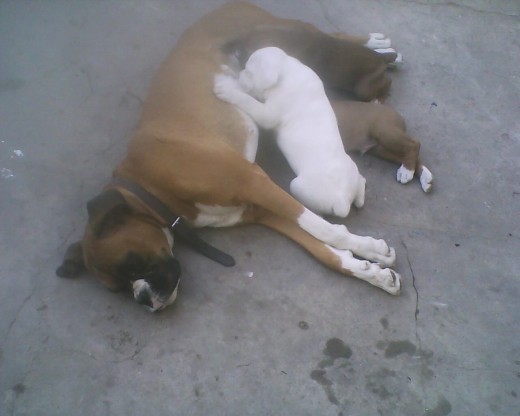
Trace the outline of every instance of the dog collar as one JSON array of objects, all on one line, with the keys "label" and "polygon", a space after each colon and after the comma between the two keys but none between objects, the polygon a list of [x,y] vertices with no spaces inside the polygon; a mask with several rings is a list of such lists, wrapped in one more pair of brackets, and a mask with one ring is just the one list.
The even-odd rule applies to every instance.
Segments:
[{"label": "dog collar", "polygon": [[163,202],[147,191],[135,182],[119,177],[114,177],[109,186],[120,187],[132,193],[161,218],[168,227],[168,231],[179,237],[195,249],[194,250],[216,262],[228,267],[234,266],[235,262],[233,257],[223,252],[201,239],[195,230],[187,224],[186,220],[172,212]]}]

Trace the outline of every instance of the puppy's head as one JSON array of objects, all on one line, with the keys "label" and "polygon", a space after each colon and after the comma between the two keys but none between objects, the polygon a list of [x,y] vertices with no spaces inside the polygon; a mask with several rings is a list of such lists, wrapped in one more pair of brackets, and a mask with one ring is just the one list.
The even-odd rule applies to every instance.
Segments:
[{"label": "puppy's head", "polygon": [[239,83],[242,88],[250,94],[262,99],[266,91],[276,86],[280,79],[284,62],[287,57],[286,53],[282,50],[276,47],[267,47],[255,51],[246,62],[245,69],[240,72],[239,79]]},{"label": "puppy's head", "polygon": [[133,210],[120,193],[114,190],[109,190],[102,193],[87,204],[89,219],[83,240],[71,246],[67,252],[62,265],[56,271],[59,276],[71,277],[79,273],[83,266],[91,272],[109,289],[115,291],[126,291],[132,293],[137,302],[146,306],[152,311],[163,309],[174,301],[177,295],[181,271],[179,263],[172,255],[173,238],[153,218]]}]

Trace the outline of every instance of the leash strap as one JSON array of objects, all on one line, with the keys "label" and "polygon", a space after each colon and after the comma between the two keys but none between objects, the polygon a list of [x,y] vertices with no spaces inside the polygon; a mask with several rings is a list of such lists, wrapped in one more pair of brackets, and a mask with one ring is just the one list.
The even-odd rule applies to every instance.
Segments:
[{"label": "leash strap", "polygon": [[193,227],[189,226],[183,218],[175,214],[160,200],[136,183],[120,177],[113,178],[112,184],[123,188],[131,192],[137,196],[148,206],[158,214],[168,225],[169,230],[176,236],[180,237],[184,241],[190,245],[194,250],[216,262],[230,268],[235,265],[235,261],[233,257],[223,252],[201,239]]}]

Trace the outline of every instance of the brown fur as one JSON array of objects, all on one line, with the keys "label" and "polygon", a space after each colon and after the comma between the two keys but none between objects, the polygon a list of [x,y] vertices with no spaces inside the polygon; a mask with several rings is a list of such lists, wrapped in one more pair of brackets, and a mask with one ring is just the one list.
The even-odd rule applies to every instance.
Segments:
[{"label": "brown fur", "polygon": [[346,151],[358,151],[363,153],[367,152],[400,165],[402,164],[408,169],[414,171],[417,176],[421,173],[423,165],[419,158],[420,142],[407,134],[405,122],[402,116],[389,105],[376,103],[366,103],[351,101],[332,100],[331,103],[337,118],[341,136]]},{"label": "brown fur", "polygon": [[[380,85],[386,62],[376,54],[360,46],[367,38],[344,38],[324,34],[312,26],[298,21],[276,18],[258,7],[242,2],[225,5],[201,19],[183,34],[174,49],[161,66],[151,84],[139,124],[129,144],[127,156],[113,174],[134,181],[158,198],[177,214],[193,220],[197,214],[196,203],[227,206],[248,205],[243,221],[266,225],[295,240],[326,265],[344,274],[349,274],[348,270],[342,269],[338,258],[319,241],[298,227],[296,220],[304,209],[302,205],[271,181],[259,166],[246,160],[242,155],[247,131],[242,119],[232,106],[218,100],[213,94],[213,78],[223,64],[229,64],[225,49],[232,45],[242,45],[247,49],[257,34],[265,34],[265,28],[278,27],[270,41],[276,42],[292,54],[313,65],[320,71],[327,85],[356,93],[360,98],[369,99],[387,92],[387,85]],[[118,289],[127,287],[129,277],[116,274],[130,253],[137,253],[145,260],[164,256],[169,249],[158,218],[133,196],[119,188],[129,209],[116,212],[117,221],[105,221],[104,217],[114,214],[114,207],[107,204],[89,212],[89,219],[81,245],[76,247],[64,261],[83,265],[109,288]],[[83,248],[81,260],[78,247]],[[302,44],[311,46],[302,50]],[[372,88],[371,77],[377,89]]]}]

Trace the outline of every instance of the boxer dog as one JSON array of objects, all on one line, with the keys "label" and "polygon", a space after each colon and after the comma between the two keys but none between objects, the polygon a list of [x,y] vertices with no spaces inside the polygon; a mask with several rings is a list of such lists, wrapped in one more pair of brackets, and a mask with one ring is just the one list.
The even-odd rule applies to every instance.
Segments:
[{"label": "boxer dog", "polygon": [[410,137],[406,132],[405,122],[402,116],[390,106],[377,102],[368,103],[355,101],[332,100],[332,105],[338,121],[341,137],[346,151],[358,151],[362,153],[367,152],[400,165],[397,171],[397,181],[403,184],[410,182],[414,176],[418,176],[423,192],[430,192],[433,182],[433,176],[431,172],[422,162],[419,157],[420,142]]},{"label": "boxer dog", "polygon": [[311,211],[274,183],[254,161],[259,131],[251,118],[231,105],[220,100],[213,93],[214,78],[223,65],[229,65],[252,44],[262,43],[267,33],[271,45],[280,47],[318,72],[325,85],[362,95],[366,100],[386,94],[389,83],[383,75],[389,58],[361,45],[388,47],[380,39],[327,35],[311,25],[295,20],[277,18],[258,7],[244,2],[233,2],[225,5],[202,18],[182,34],[176,46],[160,67],[149,89],[140,120],[131,138],[126,155],[103,190],[87,204],[88,220],[82,240],[70,246],[56,274],[63,276],[75,276],[85,267],[110,289],[131,291],[138,302],[157,312],[176,300],[181,266],[172,253],[171,231],[184,233],[186,225],[219,227],[251,223],[266,225],[294,240],[325,265],[343,275],[357,277],[394,295],[400,292],[400,276],[390,268],[395,262],[395,252],[385,241],[350,233],[344,225],[330,223]]},{"label": "boxer dog", "polygon": [[219,98],[236,106],[247,113],[262,129],[276,129],[277,144],[297,177],[290,182],[290,193],[315,213],[347,217],[353,201],[358,208],[363,207],[365,194],[365,178],[361,176],[355,163],[345,152],[338,128],[336,117],[328,99],[322,82],[315,72],[277,47],[267,47],[255,51],[250,57],[240,74],[237,83],[231,76],[217,75],[215,79],[215,93]]}]

